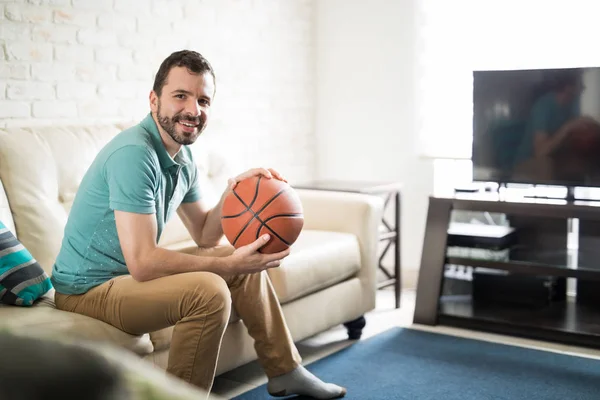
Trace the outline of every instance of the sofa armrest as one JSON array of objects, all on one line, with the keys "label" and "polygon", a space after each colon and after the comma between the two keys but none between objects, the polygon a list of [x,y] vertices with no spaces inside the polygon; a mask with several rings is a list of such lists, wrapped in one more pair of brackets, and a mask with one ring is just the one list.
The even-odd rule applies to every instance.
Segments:
[{"label": "sofa armrest", "polygon": [[304,229],[341,232],[354,234],[357,238],[360,246],[361,256],[361,266],[358,276],[361,281],[366,298],[367,310],[375,306],[376,280],[378,257],[379,229],[383,212],[384,202],[382,198],[372,195],[363,194],[303,189],[295,189],[302,203],[304,211]]}]

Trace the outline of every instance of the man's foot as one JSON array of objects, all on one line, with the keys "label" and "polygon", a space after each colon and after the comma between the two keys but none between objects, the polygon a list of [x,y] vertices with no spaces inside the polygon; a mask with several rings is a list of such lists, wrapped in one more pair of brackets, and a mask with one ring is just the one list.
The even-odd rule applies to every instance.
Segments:
[{"label": "man's foot", "polygon": [[286,374],[272,378],[268,381],[267,388],[269,394],[275,397],[280,397],[294,395],[300,395],[312,397],[316,399],[332,399],[344,397],[346,393],[346,389],[331,383],[326,383],[322,381],[303,367],[299,366],[294,370]]}]

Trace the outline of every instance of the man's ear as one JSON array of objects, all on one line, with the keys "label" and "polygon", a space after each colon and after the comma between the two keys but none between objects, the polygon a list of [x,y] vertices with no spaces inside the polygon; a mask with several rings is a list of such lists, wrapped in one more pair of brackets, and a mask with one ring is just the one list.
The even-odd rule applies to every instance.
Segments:
[{"label": "man's ear", "polygon": [[149,99],[150,107],[152,112],[156,113],[158,109],[158,97],[155,91],[153,90],[152,90],[149,95]]}]

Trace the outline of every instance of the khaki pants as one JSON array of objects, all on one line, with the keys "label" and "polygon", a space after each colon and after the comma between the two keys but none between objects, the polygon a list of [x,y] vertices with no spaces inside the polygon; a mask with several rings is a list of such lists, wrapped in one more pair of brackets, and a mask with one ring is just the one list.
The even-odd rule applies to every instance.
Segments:
[{"label": "khaki pants", "polygon": [[[129,275],[117,277],[80,295],[67,295],[56,293],[55,302],[58,309],[81,314],[106,322],[127,333],[138,335],[174,326],[169,356],[167,371],[184,380],[208,391],[212,388],[222,338],[228,322],[232,305],[246,326],[250,335],[254,340],[259,361],[268,377],[273,377],[289,372],[298,366],[301,360],[287,327],[277,298],[267,273],[263,272],[254,274],[222,277],[210,272],[195,272],[178,274],[138,283]],[[221,256],[230,255],[233,249],[227,245],[210,249],[199,249],[197,255]]]}]

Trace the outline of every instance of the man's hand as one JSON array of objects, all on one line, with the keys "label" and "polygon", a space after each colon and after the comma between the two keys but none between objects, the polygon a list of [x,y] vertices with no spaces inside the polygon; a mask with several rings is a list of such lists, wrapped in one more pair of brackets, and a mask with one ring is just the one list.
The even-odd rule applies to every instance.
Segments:
[{"label": "man's hand", "polygon": [[243,180],[251,177],[261,175],[269,179],[274,178],[278,179],[287,183],[287,181],[280,173],[275,170],[271,168],[267,169],[263,168],[255,168],[247,171],[235,177],[228,180],[228,189],[233,190],[238,183]]},{"label": "man's hand", "polygon": [[280,265],[282,259],[289,255],[290,251],[289,248],[278,253],[270,254],[263,254],[257,251],[268,242],[271,237],[266,233],[254,242],[236,249],[232,255],[225,258],[228,266],[228,273],[233,274],[244,274],[260,272],[266,269],[276,267]]}]

